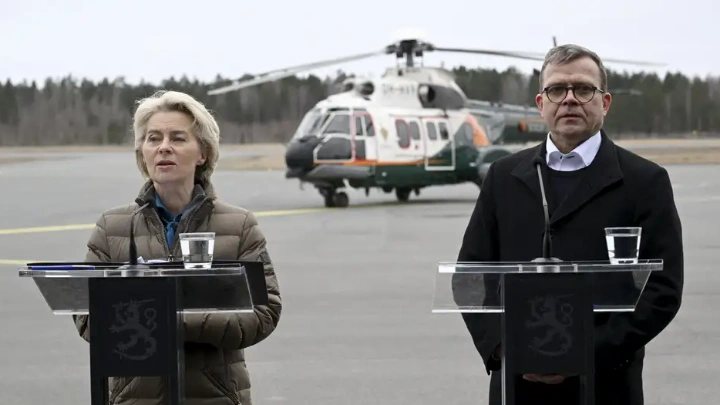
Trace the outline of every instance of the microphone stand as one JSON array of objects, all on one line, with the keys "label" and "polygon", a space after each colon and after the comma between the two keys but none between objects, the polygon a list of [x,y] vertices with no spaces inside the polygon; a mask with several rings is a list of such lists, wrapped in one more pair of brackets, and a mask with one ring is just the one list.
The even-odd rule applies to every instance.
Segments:
[{"label": "microphone stand", "polygon": [[[544,185],[541,170],[541,165],[538,161],[535,166],[537,170],[541,194],[544,213],[545,226],[542,245],[542,257],[535,258],[530,262],[539,263],[554,263],[563,262],[558,258],[552,256],[551,233],[548,203],[546,197]],[[537,271],[542,273],[549,272],[560,272],[559,266],[555,265],[550,265],[546,266],[539,266]]]},{"label": "microphone stand", "polygon": [[142,276],[144,270],[148,270],[151,268],[147,265],[138,263],[137,247],[135,242],[134,229],[135,217],[139,212],[150,204],[150,202],[148,202],[142,205],[131,214],[129,241],[129,259],[128,264],[118,267],[118,270],[121,270],[121,277],[135,277]]}]

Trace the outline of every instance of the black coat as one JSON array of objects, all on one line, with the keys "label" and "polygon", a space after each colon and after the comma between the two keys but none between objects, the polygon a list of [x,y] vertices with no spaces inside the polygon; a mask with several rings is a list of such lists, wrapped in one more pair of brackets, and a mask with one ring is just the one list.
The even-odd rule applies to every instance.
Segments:
[{"label": "black coat", "polygon": [[[642,226],[640,259],[664,259],[664,269],[651,275],[633,313],[595,313],[596,373],[595,384],[597,405],[643,405],[642,371],[645,346],[669,324],[680,308],[683,283],[683,253],[681,225],[667,171],[662,167],[614,144],[603,131],[600,149],[578,185],[559,207],[548,186],[545,159],[545,143],[498,160],[490,167],[465,233],[458,261],[528,261],[542,256],[542,242],[545,225],[538,175],[534,163],[542,162],[545,188],[551,214],[553,256],[566,261],[585,260],[608,260],[604,228],[612,226]],[[490,357],[500,343],[500,314],[463,314],[463,319],[488,372],[492,374],[490,386],[490,405],[501,405],[500,363]],[[575,404],[577,379],[571,378],[557,386],[519,380],[519,387],[532,402],[518,400],[516,405],[543,404],[542,398],[556,405]]]}]

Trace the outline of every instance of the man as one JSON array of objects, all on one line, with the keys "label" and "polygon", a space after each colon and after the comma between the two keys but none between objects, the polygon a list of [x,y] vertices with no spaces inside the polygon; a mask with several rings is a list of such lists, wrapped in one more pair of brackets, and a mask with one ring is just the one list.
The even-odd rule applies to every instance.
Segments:
[{"label": "man", "polygon": [[[536,103],[550,131],[546,140],[541,144],[498,160],[490,168],[465,233],[457,261],[529,261],[542,256],[542,244],[545,222],[536,164],[540,165],[549,207],[553,256],[565,261],[588,260],[608,260],[604,228],[612,226],[642,226],[640,259],[664,259],[664,270],[651,275],[634,313],[595,313],[595,379],[596,403],[604,405],[640,405],[644,404],[642,376],[644,347],[668,325],[679,310],[683,285],[683,255],[681,226],[668,173],[664,168],[614,144],[601,127],[613,99],[607,91],[607,74],[599,57],[593,51],[574,45],[563,45],[551,49],[546,56],[540,75],[540,92],[536,97]],[[500,314],[462,314],[467,328],[491,378],[489,405],[501,405],[501,379]],[[551,403],[555,405],[578,404],[578,378],[555,375],[525,375],[516,382],[520,394],[515,405]]]}]

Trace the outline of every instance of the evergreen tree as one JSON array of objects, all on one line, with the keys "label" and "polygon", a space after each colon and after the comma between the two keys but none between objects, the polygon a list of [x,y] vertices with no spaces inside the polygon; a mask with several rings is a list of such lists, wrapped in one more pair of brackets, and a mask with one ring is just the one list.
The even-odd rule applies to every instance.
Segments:
[{"label": "evergreen tree", "polygon": [[[66,77],[56,81],[48,78],[40,89],[36,83],[12,83],[8,80],[0,86],[0,145],[120,144],[130,142],[132,119],[136,101],[160,89],[175,90],[187,92],[205,104],[215,115],[221,127],[223,143],[244,143],[287,142],[303,116],[315,103],[338,91],[344,78],[353,76],[339,71],[336,77],[323,79],[312,75],[306,78],[293,77],[217,96],[208,96],[206,91],[231,81],[218,76],[213,83],[204,83],[184,77],[170,78],[158,84],[129,85],[121,78],[103,80],[98,83]],[[688,77],[680,73],[672,73],[662,77],[652,73],[638,73],[632,74],[609,71],[609,84],[614,101],[605,126],[615,137],[634,136],[672,137],[691,134],[702,135],[720,134],[720,78]],[[537,72],[527,75],[513,68],[500,72],[494,69],[460,67],[453,69],[457,82],[469,98],[506,103],[533,105],[538,88]]]}]

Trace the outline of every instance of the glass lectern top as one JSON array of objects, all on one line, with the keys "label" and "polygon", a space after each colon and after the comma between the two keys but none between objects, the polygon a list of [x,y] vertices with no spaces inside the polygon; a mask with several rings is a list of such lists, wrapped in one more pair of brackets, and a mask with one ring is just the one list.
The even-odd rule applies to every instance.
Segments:
[{"label": "glass lectern top", "polygon": [[181,263],[167,263],[167,265],[154,265],[139,269],[126,269],[122,265],[84,264],[36,264],[32,263],[19,269],[20,277],[32,278],[53,313],[57,315],[85,315],[89,313],[89,280],[101,278],[110,283],[131,279],[160,280],[177,277],[182,293],[182,313],[232,313],[253,312],[254,308],[248,276],[243,266],[233,266],[204,269],[184,269]]},{"label": "glass lectern top", "polygon": [[633,271],[657,271],[663,269],[663,259],[654,259],[652,260],[640,260],[635,263],[624,263],[616,264],[609,261],[575,261],[571,262],[555,261],[537,262],[533,261],[513,262],[438,262],[438,273],[465,273],[500,274],[530,272],[542,272],[546,271],[564,273],[585,272],[602,273],[613,273]]},{"label": "glass lectern top", "polygon": [[563,283],[571,283],[575,276],[589,278],[593,289],[594,312],[633,312],[652,271],[663,271],[663,262],[662,259],[640,260],[635,263],[614,264],[608,261],[550,262],[439,262],[436,274],[432,313],[502,313],[504,308],[503,301],[513,297],[502,297],[502,279],[516,275],[536,277],[563,277]]},{"label": "glass lectern top", "polygon": [[97,278],[126,277],[181,277],[204,276],[212,277],[223,276],[240,276],[244,274],[244,270],[242,267],[232,268],[186,269],[170,268],[151,268],[138,270],[114,268],[110,269],[97,268],[93,269],[86,267],[78,266],[73,269],[64,269],[59,266],[53,268],[49,268],[42,266],[31,266],[22,268],[19,272],[20,277],[41,277],[64,278]]}]

